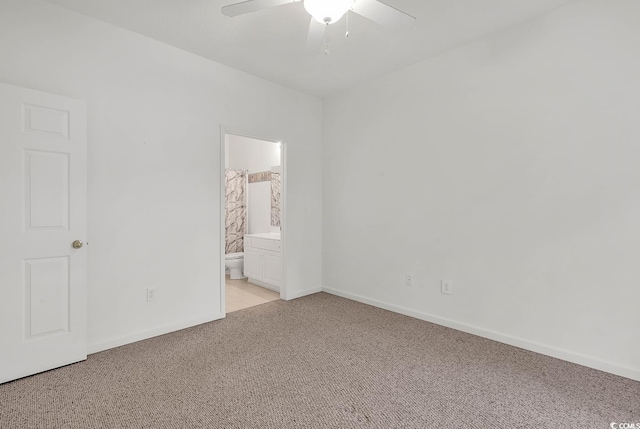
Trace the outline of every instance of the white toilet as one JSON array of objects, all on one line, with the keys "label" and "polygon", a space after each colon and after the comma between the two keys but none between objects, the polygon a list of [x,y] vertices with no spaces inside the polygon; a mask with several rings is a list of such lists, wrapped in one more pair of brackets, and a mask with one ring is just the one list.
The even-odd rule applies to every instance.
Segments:
[{"label": "white toilet", "polygon": [[235,280],[244,278],[243,273],[243,267],[244,253],[240,252],[236,253],[225,254],[225,267],[230,270],[230,278]]}]

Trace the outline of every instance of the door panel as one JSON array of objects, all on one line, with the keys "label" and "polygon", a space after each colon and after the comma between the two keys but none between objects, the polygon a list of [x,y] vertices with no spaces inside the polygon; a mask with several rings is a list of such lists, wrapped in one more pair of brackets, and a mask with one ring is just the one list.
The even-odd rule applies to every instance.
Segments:
[{"label": "door panel", "polygon": [[64,110],[60,110],[53,108],[48,108],[40,106],[36,106],[23,103],[23,121],[25,133],[40,133],[57,135],[66,139],[69,137],[69,112]]},{"label": "door panel", "polygon": [[86,359],[86,326],[87,248],[73,249],[71,243],[75,240],[86,241],[86,109],[85,102],[0,83],[0,238],[0,351],[0,383]]},{"label": "door panel", "polygon": [[25,260],[25,316],[26,338],[30,339],[41,336],[63,332],[68,332],[69,317],[68,313],[69,283],[69,257]]},{"label": "door panel", "polygon": [[69,223],[69,155],[64,153],[24,150],[25,164],[24,185],[25,193],[25,223],[28,229],[68,229]]}]

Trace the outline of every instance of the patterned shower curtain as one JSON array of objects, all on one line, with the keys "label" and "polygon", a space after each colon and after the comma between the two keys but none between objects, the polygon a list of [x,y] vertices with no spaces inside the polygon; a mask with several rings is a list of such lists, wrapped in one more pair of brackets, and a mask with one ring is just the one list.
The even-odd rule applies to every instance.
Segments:
[{"label": "patterned shower curtain", "polygon": [[281,226],[281,177],[280,173],[270,172],[271,184],[271,226]]},{"label": "patterned shower curtain", "polygon": [[225,210],[226,214],[225,221],[225,254],[240,252],[244,250],[243,243],[244,235],[247,231],[247,209],[246,188],[248,171],[244,170],[239,170],[225,169]]}]

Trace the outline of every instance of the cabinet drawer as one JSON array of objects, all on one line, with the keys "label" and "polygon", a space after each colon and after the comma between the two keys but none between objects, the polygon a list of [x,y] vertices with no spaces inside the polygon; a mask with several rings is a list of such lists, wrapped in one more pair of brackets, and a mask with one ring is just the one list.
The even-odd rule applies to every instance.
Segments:
[{"label": "cabinet drawer", "polygon": [[251,247],[278,252],[280,252],[280,240],[273,240],[255,237],[251,237],[249,246]]}]

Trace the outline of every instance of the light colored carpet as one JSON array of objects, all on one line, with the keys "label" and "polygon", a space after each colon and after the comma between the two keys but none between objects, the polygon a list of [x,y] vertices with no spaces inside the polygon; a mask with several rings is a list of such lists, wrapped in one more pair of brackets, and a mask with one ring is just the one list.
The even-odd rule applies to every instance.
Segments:
[{"label": "light colored carpet", "polygon": [[322,293],[289,302],[276,301],[230,314],[226,319],[95,354],[85,362],[12,382],[0,386],[0,428],[429,428],[563,428],[608,428],[611,422],[640,422],[640,383],[551,358]]}]

